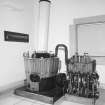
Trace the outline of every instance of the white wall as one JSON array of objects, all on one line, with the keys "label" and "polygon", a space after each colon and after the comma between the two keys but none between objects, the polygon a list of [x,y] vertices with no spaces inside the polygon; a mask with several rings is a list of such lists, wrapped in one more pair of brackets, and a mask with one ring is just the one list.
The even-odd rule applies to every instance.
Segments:
[{"label": "white wall", "polygon": [[100,0],[102,1],[98,0],[52,0],[51,10],[50,21],[50,30],[49,45],[49,49],[53,49],[56,45],[58,43],[63,43],[68,44],[69,42],[69,25],[72,24],[73,24],[73,19],[76,18],[92,16],[100,15],[105,14],[105,0]]},{"label": "white wall", "polygon": [[[35,30],[34,23],[35,23],[34,18],[34,0],[0,0],[0,87],[16,82],[24,79],[25,77],[24,63],[23,58],[23,52],[33,48],[34,45],[34,48],[36,44],[34,44],[34,28]],[[29,34],[29,43],[19,42],[8,42],[4,41],[4,30],[9,31],[24,33]]]},{"label": "white wall", "polygon": [[[73,39],[69,39],[69,38],[71,34],[69,34],[69,25],[72,24],[73,24],[73,19],[75,18],[88,17],[92,16],[101,15],[105,14],[105,0],[52,0],[51,14],[50,19],[50,28],[49,45],[49,50],[54,50],[55,46],[59,43],[63,43],[69,46],[70,46],[70,50],[72,48],[73,51],[73,49],[72,44],[74,43],[72,43],[69,41]],[[105,66],[98,66],[98,68],[97,68],[100,75],[100,81],[103,83],[105,83],[104,80],[105,74],[104,70]],[[63,61],[62,70],[62,71],[65,70],[64,62]],[[62,54],[64,53],[60,54],[60,58],[64,61],[62,56],[64,55]],[[70,42],[70,44],[68,43]],[[72,52],[73,53],[72,51],[70,53]]]}]

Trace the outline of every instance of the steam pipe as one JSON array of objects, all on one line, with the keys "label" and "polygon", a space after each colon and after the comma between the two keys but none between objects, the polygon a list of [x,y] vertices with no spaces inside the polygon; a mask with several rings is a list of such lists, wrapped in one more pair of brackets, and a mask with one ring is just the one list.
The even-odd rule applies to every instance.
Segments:
[{"label": "steam pipe", "polygon": [[65,50],[65,63],[67,66],[68,60],[68,50],[66,45],[62,44],[58,44],[55,49],[55,56],[59,55],[58,54],[58,49],[59,47],[63,47]]}]

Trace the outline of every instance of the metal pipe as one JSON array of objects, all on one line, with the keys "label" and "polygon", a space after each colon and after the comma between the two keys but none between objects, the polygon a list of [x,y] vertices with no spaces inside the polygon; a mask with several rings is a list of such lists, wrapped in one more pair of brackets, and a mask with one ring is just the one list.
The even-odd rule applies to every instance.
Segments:
[{"label": "metal pipe", "polygon": [[50,11],[50,7],[51,1],[47,0],[40,0],[39,3],[39,10],[38,25],[38,51],[47,51],[48,49],[48,41],[49,27],[49,23]]},{"label": "metal pipe", "polygon": [[65,50],[65,62],[67,66],[68,60],[68,50],[66,45],[62,44],[58,44],[55,49],[55,56],[59,55],[58,54],[58,49],[59,47],[63,47]]}]

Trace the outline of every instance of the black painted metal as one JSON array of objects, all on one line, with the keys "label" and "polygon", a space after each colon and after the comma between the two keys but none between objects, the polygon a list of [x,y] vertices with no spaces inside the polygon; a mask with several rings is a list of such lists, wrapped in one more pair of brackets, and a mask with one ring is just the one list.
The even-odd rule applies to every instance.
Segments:
[{"label": "black painted metal", "polygon": [[42,78],[40,81],[39,87],[39,91],[46,91],[47,89],[47,91],[52,89],[56,87],[55,80],[56,76],[53,77],[46,78]]},{"label": "black painted metal", "polygon": [[39,2],[45,1],[50,3],[52,1],[48,0],[40,0]]},{"label": "black painted metal", "polygon": [[41,57],[46,58],[54,57],[54,54],[47,53],[43,52],[39,52],[39,53],[36,52],[32,54],[32,57],[35,58],[43,58]]}]

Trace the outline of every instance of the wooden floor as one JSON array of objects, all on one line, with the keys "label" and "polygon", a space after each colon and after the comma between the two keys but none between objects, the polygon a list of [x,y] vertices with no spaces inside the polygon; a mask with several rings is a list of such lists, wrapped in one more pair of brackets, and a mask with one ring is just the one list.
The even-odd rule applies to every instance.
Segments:
[{"label": "wooden floor", "polygon": [[[7,94],[6,95],[2,95],[2,97],[0,94],[0,105],[52,105],[50,104],[49,104],[35,100],[30,99],[18,96],[14,94],[12,93],[14,92]],[[94,105],[92,103],[92,99],[85,98],[74,96],[73,96],[66,94],[66,95],[62,97],[57,101],[53,104],[56,105]],[[104,89],[100,89],[100,98],[97,100],[95,105],[105,105],[105,90]]]}]

